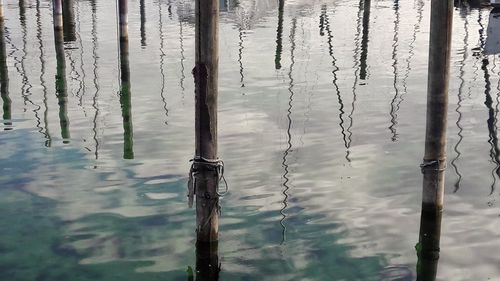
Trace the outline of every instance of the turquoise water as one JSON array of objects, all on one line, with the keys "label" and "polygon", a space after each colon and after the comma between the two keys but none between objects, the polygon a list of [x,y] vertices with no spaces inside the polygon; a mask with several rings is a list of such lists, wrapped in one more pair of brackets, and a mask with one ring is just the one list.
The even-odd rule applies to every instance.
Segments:
[{"label": "turquoise water", "polygon": [[[220,36],[219,155],[225,160],[229,192],[221,201],[219,260],[221,264],[220,280],[415,280],[416,274],[422,176],[419,168],[424,146],[429,16],[430,1],[371,1],[370,10],[365,9],[365,1],[285,1],[281,17],[278,0],[227,1],[221,10]],[[195,212],[187,206],[187,177],[194,148],[194,89],[191,71],[194,65],[194,1],[129,1],[131,122],[125,135],[119,89],[120,85],[115,1],[74,1],[75,39],[65,43],[67,94],[66,111],[56,95],[56,62],[50,1],[29,1],[20,7],[17,1],[5,1],[5,40],[9,81],[8,88],[11,116],[0,121],[0,280],[190,280],[190,271],[196,267],[195,242]],[[448,163],[438,280],[500,280],[498,261],[500,227],[497,184],[500,164],[496,132],[500,90],[500,78],[495,56],[489,56],[487,63],[476,49],[485,44],[490,8],[464,4],[454,10],[448,137]],[[4,94],[2,115],[9,112]]]}]

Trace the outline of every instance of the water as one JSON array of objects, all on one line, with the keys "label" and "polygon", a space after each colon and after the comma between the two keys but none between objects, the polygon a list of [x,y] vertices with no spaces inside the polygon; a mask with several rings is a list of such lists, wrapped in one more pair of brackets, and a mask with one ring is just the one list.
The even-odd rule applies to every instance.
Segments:
[{"label": "water", "polygon": [[[219,280],[415,280],[422,176],[419,170],[424,144],[429,16],[430,1],[371,1],[371,9],[364,9],[365,1],[286,1],[281,9],[278,0],[231,1],[221,10],[220,39],[219,151],[225,162],[230,191],[222,200],[219,254],[222,269]],[[3,94],[3,120],[0,125],[0,193],[0,275],[2,280],[189,280],[189,268],[195,268],[195,212],[187,206],[186,190],[187,174],[194,149],[194,89],[191,70],[194,65],[194,3],[187,1],[133,1],[129,2],[130,64],[130,122],[124,123],[121,98],[115,1],[75,1],[75,39],[65,44],[67,95],[66,107],[56,95],[57,68],[50,1],[26,1],[24,9],[15,1],[5,1],[5,35],[9,82],[7,95]],[[500,78],[495,55],[485,62],[475,49],[484,45],[490,9],[465,5],[455,9],[454,16],[448,131],[448,163],[438,280],[500,280],[498,261],[500,227],[498,199],[500,156],[497,141],[497,117],[500,98]]]}]

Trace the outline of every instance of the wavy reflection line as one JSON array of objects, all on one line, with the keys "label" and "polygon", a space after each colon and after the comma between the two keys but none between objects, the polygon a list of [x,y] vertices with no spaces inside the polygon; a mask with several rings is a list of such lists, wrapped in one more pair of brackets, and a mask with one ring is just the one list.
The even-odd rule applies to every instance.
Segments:
[{"label": "wavy reflection line", "polygon": [[[93,68],[93,82],[95,90],[94,95],[92,99],[92,106],[95,112],[93,120],[93,129],[92,127],[93,135],[93,139],[95,143],[95,147],[94,154],[96,160],[100,159],[99,158],[99,144],[97,128],[97,121],[100,112],[98,104],[98,100],[100,89],[98,73],[98,59],[99,57],[97,53],[98,47],[97,19],[97,9],[96,0],[91,0],[92,18],[92,28],[91,32],[92,38],[92,46]],[[98,168],[95,165],[94,168]]]},{"label": "wavy reflection line", "polygon": [[333,43],[332,45],[333,37],[332,32],[330,27],[330,23],[329,19],[328,14],[325,14],[325,28],[327,33],[328,41],[327,39],[328,44],[329,54],[332,59],[332,64],[333,68],[332,72],[333,78],[332,82],[334,86],[339,105],[339,118],[340,120],[339,125],[341,129],[341,132],[343,136],[344,145],[346,149],[348,148],[347,137],[345,130],[343,115],[345,114],[343,101],[341,96],[340,89],[338,85],[338,81],[337,72],[339,71],[339,67],[336,64],[337,60],[333,52]]},{"label": "wavy reflection line", "polygon": [[145,0],[140,0],[140,29],[141,43],[141,47],[143,47],[143,48],[147,46],[146,37],[146,11]]},{"label": "wavy reflection line", "polygon": [[[170,20],[174,19],[173,18],[172,5],[171,0],[168,0],[167,4],[168,6],[168,15]],[[160,3],[161,0],[159,0]]]},{"label": "wavy reflection line", "polygon": [[460,123],[464,114],[461,111],[462,104],[463,100],[463,91],[465,84],[465,69],[466,61],[468,57],[468,40],[469,36],[468,23],[468,18],[464,16],[464,29],[465,33],[464,40],[463,55],[462,60],[460,66],[459,75],[460,83],[458,93],[458,99],[457,106],[455,110],[457,112],[458,116],[456,123],[458,130],[458,140],[454,147],[454,149],[456,156],[450,163],[454,170],[457,177],[457,180],[454,185],[454,194],[459,190],[461,181],[462,179],[462,175],[459,170],[457,163],[461,155],[461,151],[459,149],[460,144],[463,140],[463,128]]},{"label": "wavy reflection line", "polygon": [[163,103],[163,107],[165,112],[165,119],[164,123],[168,126],[168,111],[167,104],[165,96],[165,75],[164,71],[165,57],[166,55],[164,50],[164,46],[165,38],[163,28],[163,20],[162,15],[163,15],[161,2],[159,1],[158,0],[159,16],[159,24],[158,29],[159,27],[160,41],[160,64],[161,82],[161,86],[160,95]]},{"label": "wavy reflection line", "polygon": [[83,101],[84,95],[85,97],[87,87],[86,86],[86,78],[85,65],[84,54],[85,54],[83,41],[81,35],[81,24],[80,19],[81,15],[80,10],[80,2],[78,2],[76,6],[77,26],[77,35],[76,33],[78,44],[79,44],[80,54],[79,56],[80,60],[80,66],[81,78],[79,81],[79,88],[77,91],[76,95],[78,98],[79,102],[79,106],[81,106],[83,110],[84,116],[87,117],[86,107],[84,106]]},{"label": "wavy reflection line", "polygon": [[326,4],[322,4],[321,8],[321,12],[319,20],[319,32],[320,36],[324,36],[325,35],[324,30],[325,32],[325,19],[327,8]]},{"label": "wavy reflection line", "polygon": [[181,58],[180,62],[181,66],[181,76],[180,81],[181,93],[181,97],[182,101],[184,101],[185,93],[185,88],[184,84],[186,76],[185,75],[185,64],[184,66],[185,58],[184,39],[183,28],[183,24],[180,16],[178,16],[179,26],[179,32],[180,50],[180,54]]},{"label": "wavy reflection line", "polygon": [[297,23],[297,19],[293,17],[292,23],[291,32],[289,37],[291,45],[291,62],[288,73],[289,83],[288,91],[290,92],[287,113],[287,147],[283,154],[282,160],[282,166],[284,169],[283,180],[284,178],[283,186],[284,188],[282,192],[283,196],[283,206],[280,212],[282,216],[280,223],[282,227],[282,238],[281,245],[286,241],[286,227],[285,223],[286,216],[285,211],[288,205],[288,200],[289,196],[288,191],[291,187],[287,184],[290,182],[289,173],[289,165],[287,162],[287,158],[292,150],[292,136],[291,132],[292,124],[292,114],[294,90],[294,80],[292,75],[295,62],[295,50],[296,46],[295,42],[295,38]]},{"label": "wavy reflection line", "polygon": [[368,76],[368,68],[367,62],[368,54],[369,32],[370,14],[371,4],[371,0],[364,0],[363,23],[363,32],[361,44],[360,68],[360,74],[359,76],[361,80],[366,80]]},{"label": "wavy reflection line", "polygon": [[40,56],[39,58],[41,67],[40,74],[39,78],[41,87],[42,87],[43,99],[44,110],[43,117],[44,126],[45,146],[47,147],[51,147],[52,139],[49,131],[48,110],[48,88],[46,84],[45,78],[44,78],[46,70],[45,64],[46,62],[44,57],[45,57],[43,38],[40,4],[40,0],[36,0],[36,13],[37,37],[39,48]]},{"label": "wavy reflection line", "polygon": [[275,69],[277,70],[281,69],[281,61],[282,47],[283,49],[282,42],[283,25],[284,15],[284,10],[285,0],[279,0],[278,15],[277,35],[276,44],[275,65]]},{"label": "wavy reflection line", "polygon": [[393,80],[394,96],[391,102],[390,117],[391,117],[389,129],[392,135],[391,141],[396,142],[398,138],[397,129],[397,113],[399,109],[399,106],[397,102],[399,98],[400,99],[398,83],[399,82],[398,67],[398,59],[397,48],[399,44],[399,24],[400,20],[399,5],[399,0],[395,0],[393,8],[395,12],[394,31],[392,56],[393,64],[392,62],[393,74]]},{"label": "wavy reflection line", "polygon": [[28,46],[27,37],[28,30],[27,29],[26,9],[24,0],[19,0],[19,19],[21,27],[22,39],[22,45],[23,43],[22,51],[22,55],[20,61],[21,76],[22,80],[21,92],[24,102],[25,107],[24,110],[27,110],[26,106],[28,102],[30,104],[34,107],[33,111],[35,116],[36,122],[36,127],[38,131],[43,135],[43,129],[41,125],[41,119],[39,115],[39,111],[41,110],[41,106],[32,101],[30,97],[32,95],[31,90],[33,87],[29,80],[25,64],[26,59],[29,55],[27,47]]},{"label": "wavy reflection line", "polygon": [[359,80],[359,75],[360,69],[358,61],[358,57],[360,53],[360,49],[361,47],[360,43],[360,39],[362,24],[363,6],[364,0],[359,1],[358,13],[356,23],[356,33],[355,37],[354,42],[355,47],[353,51],[354,71],[354,80],[352,88],[352,93],[353,97],[351,106],[351,110],[348,116],[349,121],[349,125],[346,130],[348,135],[347,138],[347,144],[346,159],[349,163],[352,160],[349,158],[350,152],[350,147],[352,142],[352,138],[353,134],[352,129],[354,121],[353,117],[355,109],[355,103],[357,99],[357,87]]},{"label": "wavy reflection line", "polygon": [[411,42],[409,43],[409,47],[408,56],[406,60],[406,69],[404,77],[402,78],[402,82],[403,91],[400,96],[399,100],[396,105],[396,109],[395,114],[397,117],[397,114],[405,97],[408,92],[408,86],[407,81],[409,77],[411,70],[411,63],[415,53],[414,51],[415,47],[415,44],[417,37],[418,32],[419,34],[421,22],[423,18],[423,8],[425,4],[422,0],[419,0],[417,7],[417,22],[414,26],[413,31]]},{"label": "wavy reflection line", "polygon": [[496,185],[496,179],[495,172],[499,170],[500,164],[500,151],[498,147],[498,139],[497,134],[495,130],[495,115],[493,105],[492,107],[493,101],[491,95],[491,86],[490,75],[488,69],[489,62],[486,57],[482,61],[482,69],[484,73],[485,84],[485,88],[484,92],[485,94],[485,100],[484,104],[488,110],[488,116],[487,123],[489,135],[488,142],[491,145],[490,154],[491,161],[495,164],[495,166],[491,173],[492,173],[493,182],[491,186],[491,190],[490,195],[494,192]]},{"label": "wavy reflection line", "polygon": [[238,56],[240,79],[241,88],[243,88],[245,87],[244,78],[244,70],[243,61],[243,56],[244,44],[243,46],[244,40],[244,33],[241,27],[239,29],[239,41],[238,43],[239,47],[238,52]]}]

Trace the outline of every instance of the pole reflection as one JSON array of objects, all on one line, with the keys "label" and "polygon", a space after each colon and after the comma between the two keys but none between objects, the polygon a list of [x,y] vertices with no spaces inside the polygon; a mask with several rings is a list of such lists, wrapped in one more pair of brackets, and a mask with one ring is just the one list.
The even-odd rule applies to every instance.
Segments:
[{"label": "pole reflection", "polygon": [[120,75],[121,79],[120,88],[120,100],[122,115],[124,134],[124,140],[123,159],[134,159],[133,142],[132,110],[131,99],[131,89],[130,76],[129,55],[128,28],[128,23],[127,16],[128,12],[127,1],[119,0],[120,28],[119,38],[120,42],[119,50],[120,54]]},{"label": "pole reflection", "polygon": [[11,100],[9,96],[9,79],[8,72],[7,59],[5,39],[5,30],[3,12],[3,0],[0,0],[2,4],[1,8],[0,23],[0,92],[3,104],[3,113],[2,117],[4,126],[5,124],[4,130],[12,130],[12,125],[11,118],[12,120],[11,111]]},{"label": "pole reflection", "polygon": [[288,74],[289,82],[288,92],[290,93],[288,102],[287,117],[287,147],[283,154],[282,160],[282,165],[284,169],[283,178],[284,179],[283,186],[284,188],[282,192],[283,196],[283,206],[280,212],[282,216],[280,223],[282,230],[282,239],[281,243],[284,243],[286,240],[286,224],[285,226],[286,213],[285,212],[288,205],[288,197],[289,199],[288,191],[290,188],[289,183],[290,179],[288,175],[290,173],[289,169],[289,165],[287,161],[288,156],[292,150],[292,136],[291,132],[292,124],[292,113],[293,105],[294,89],[293,68],[295,64],[295,50],[296,46],[295,39],[297,23],[297,19],[295,17],[292,21],[291,33],[290,34],[291,52],[290,54],[291,58],[291,62]]},{"label": "pole reflection", "polygon": [[55,86],[56,86],[56,94],[58,102],[59,108],[59,119],[61,132],[61,136],[63,140],[63,143],[69,143],[70,136],[69,125],[69,120],[67,112],[67,91],[66,70],[66,66],[64,48],[64,36],[62,26],[57,25],[58,22],[62,22],[62,11],[57,10],[58,5],[54,5],[53,17],[54,15],[54,40],[56,56],[56,60],[57,66]]},{"label": "pole reflection", "polygon": [[146,47],[147,46],[146,39],[146,11],[145,0],[140,0],[140,29],[141,41],[141,45],[142,47]]},{"label": "pole reflection", "polygon": [[45,70],[45,65],[46,61],[45,60],[42,29],[41,15],[40,4],[41,0],[37,0],[36,5],[37,30],[37,37],[39,46],[40,56],[39,58],[41,67],[40,76],[40,83],[42,87],[43,96],[44,112],[43,116],[44,124],[45,146],[50,148],[52,140],[49,130],[48,121],[48,89],[44,78],[46,69]]},{"label": "pole reflection", "polygon": [[397,49],[399,44],[399,25],[400,19],[399,4],[399,0],[395,0],[393,8],[395,12],[394,29],[393,45],[392,56],[393,64],[392,62],[393,74],[393,80],[394,96],[391,102],[390,117],[391,117],[389,129],[392,135],[391,139],[393,142],[397,141],[398,136],[396,127],[398,123],[397,120],[397,113],[399,109],[399,104],[397,101],[400,99],[398,83],[399,82],[398,59]]},{"label": "pole reflection", "polygon": [[281,69],[281,61],[282,47],[283,49],[282,42],[283,25],[284,15],[284,8],[285,0],[279,0],[278,15],[277,37],[276,42],[276,46],[275,65],[275,69]]},{"label": "pole reflection", "polygon": [[168,111],[167,104],[165,96],[165,87],[166,81],[164,68],[165,64],[165,58],[166,56],[164,47],[165,45],[165,36],[163,28],[163,14],[161,2],[159,0],[158,4],[159,16],[159,23],[158,27],[160,36],[160,64],[161,84],[160,95],[163,103],[163,107],[165,112],[165,119],[164,123],[168,126]]},{"label": "pole reflection", "polygon": [[76,24],[75,19],[74,4],[74,0],[64,0],[63,3],[63,25],[64,41],[67,42],[72,42],[76,41],[76,34],[75,30]]},{"label": "pole reflection", "polygon": [[361,44],[360,67],[360,79],[362,80],[366,80],[368,76],[368,67],[367,63],[368,53],[369,31],[370,16],[371,0],[364,0],[363,23],[363,32]]}]

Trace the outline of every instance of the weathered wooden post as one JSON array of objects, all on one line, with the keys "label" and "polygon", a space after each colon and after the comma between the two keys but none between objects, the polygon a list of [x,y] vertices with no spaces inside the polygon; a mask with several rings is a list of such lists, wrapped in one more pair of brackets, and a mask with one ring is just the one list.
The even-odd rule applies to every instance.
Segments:
[{"label": "weathered wooden post", "polygon": [[53,14],[54,36],[54,40],[55,46],[57,67],[56,78],[56,95],[58,100],[59,110],[59,118],[62,138],[64,143],[68,143],[70,138],[69,125],[69,120],[67,112],[67,94],[66,71],[66,67],[64,49],[63,21],[62,16],[62,0],[53,0]]},{"label": "weathered wooden post", "polygon": [[74,5],[74,0],[64,0],[63,3],[63,19],[64,41],[67,42],[71,42],[76,41],[76,34],[75,30],[76,26],[75,20]]},{"label": "weathered wooden post", "polygon": [[140,0],[140,18],[141,23],[140,27],[141,41],[141,46],[144,47],[147,45],[146,42],[146,15],[145,0]]},{"label": "weathered wooden post", "polygon": [[124,148],[123,159],[134,159],[133,144],[133,136],[132,115],[131,111],[132,107],[131,102],[131,89],[130,78],[129,55],[128,28],[128,0],[119,0],[119,21],[120,61],[121,86],[120,87],[120,101],[122,112],[124,135]]},{"label": "weathered wooden post", "polygon": [[429,53],[428,82],[425,151],[422,167],[423,179],[423,191],[420,233],[417,248],[419,262],[417,270],[418,274],[417,280],[422,281],[435,280],[437,272],[437,265],[440,250],[439,246],[440,238],[441,221],[443,205],[446,159],[446,137],[449,71],[451,42],[453,0],[431,0],[430,44]]},{"label": "weathered wooden post", "polygon": [[195,83],[195,155],[190,173],[189,192],[191,202],[195,194],[196,200],[197,244],[207,243],[212,244],[217,243],[218,239],[219,203],[218,183],[222,175],[222,161],[218,159],[217,150],[217,107],[218,85],[218,40],[219,28],[218,24],[219,10],[219,0],[196,0],[196,19],[195,46],[196,52],[195,65],[193,72]]},{"label": "weathered wooden post", "polygon": [[276,45],[275,65],[275,69],[281,69],[281,64],[282,44],[283,23],[284,16],[283,18],[285,0],[279,0],[278,17],[277,37],[276,41],[277,47]]},{"label": "weathered wooden post", "polygon": [[[9,92],[8,88],[9,86],[9,82],[7,62],[7,58],[5,42],[5,38],[3,6],[3,0],[0,0],[0,84],[0,92],[3,104],[3,113],[2,118],[5,126],[10,126],[13,124],[9,121],[12,119],[11,114],[11,100],[9,97]],[[3,130],[10,130],[11,128],[7,127]]]}]

